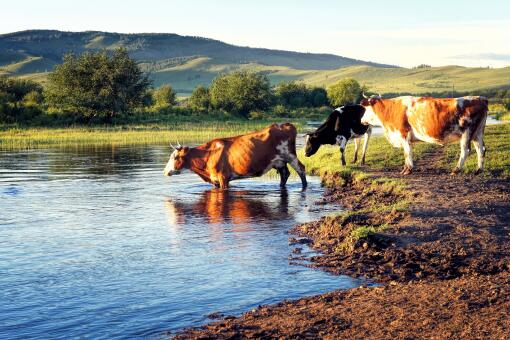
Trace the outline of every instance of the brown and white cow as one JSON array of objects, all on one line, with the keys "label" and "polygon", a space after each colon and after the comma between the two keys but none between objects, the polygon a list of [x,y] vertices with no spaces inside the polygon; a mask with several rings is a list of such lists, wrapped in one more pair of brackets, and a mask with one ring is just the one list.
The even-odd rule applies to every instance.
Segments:
[{"label": "brown and white cow", "polygon": [[164,176],[170,176],[178,173],[184,169],[188,169],[200,176],[203,180],[221,188],[227,188],[231,180],[261,176],[273,168],[280,173],[280,186],[284,187],[290,174],[287,163],[297,172],[301,179],[303,188],[307,186],[304,166],[298,159],[296,153],[296,141],[297,131],[293,124],[285,124],[273,124],[261,130],[244,135],[233,137],[216,139],[194,148],[184,147],[178,147],[172,153],[164,171]]},{"label": "brown and white cow", "polygon": [[442,145],[450,141],[460,139],[460,156],[454,173],[462,170],[466,158],[469,152],[470,143],[473,142],[478,156],[478,166],[477,173],[483,171],[484,166],[485,150],[483,138],[488,108],[488,99],[481,96],[454,98],[440,98],[404,96],[391,99],[383,99],[379,96],[372,96],[368,98],[364,96],[360,104],[366,109],[361,121],[363,124],[382,125],[386,137],[394,147],[402,147],[404,151],[405,165],[402,174],[409,174],[413,168],[413,163],[411,143],[418,140]]}]

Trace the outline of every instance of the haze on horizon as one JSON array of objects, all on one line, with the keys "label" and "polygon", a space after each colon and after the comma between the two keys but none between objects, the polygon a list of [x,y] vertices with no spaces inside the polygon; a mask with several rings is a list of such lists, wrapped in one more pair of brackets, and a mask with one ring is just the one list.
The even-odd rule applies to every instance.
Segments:
[{"label": "haze on horizon", "polygon": [[73,2],[58,0],[43,1],[26,0],[25,1],[2,3],[3,19],[0,23],[0,34],[29,29],[52,29],[68,31],[82,31],[89,30],[128,33],[173,33],[212,38],[236,45],[316,53],[330,53],[363,60],[409,67],[421,64],[429,64],[435,66],[456,64],[465,66],[498,67],[510,66],[510,1],[486,0],[481,7],[477,1],[448,1],[430,0],[426,4],[399,0],[390,0],[383,2],[368,0],[362,3],[327,0],[308,1],[302,0],[273,2],[268,0],[248,1],[221,0],[217,1],[196,0],[184,2],[180,1],[148,0],[142,2],[131,0],[121,1],[78,0]]}]

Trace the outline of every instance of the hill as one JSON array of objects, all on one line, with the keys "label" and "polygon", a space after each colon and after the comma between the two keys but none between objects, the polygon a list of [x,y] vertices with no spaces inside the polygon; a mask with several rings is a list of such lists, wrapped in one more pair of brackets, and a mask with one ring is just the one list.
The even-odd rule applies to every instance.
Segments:
[{"label": "hill", "polygon": [[283,80],[301,80],[311,85],[326,86],[342,78],[351,77],[366,85],[371,89],[382,93],[395,92],[423,93],[451,91],[453,87],[456,91],[468,91],[510,86],[510,67],[497,69],[471,68],[456,66],[410,69],[380,64],[329,54],[316,54],[236,46],[216,40],[198,37],[181,36],[176,34],[124,34],[93,31],[81,32],[65,32],[53,30],[31,30],[0,35],[0,74],[26,78],[44,82],[49,71],[62,60],[62,56],[66,53],[73,52],[79,54],[87,51],[112,50],[121,46],[127,49],[132,57],[136,59],[143,70],[149,73],[156,87],[169,82],[180,94],[189,94],[196,85],[209,85],[212,79],[219,74],[239,70],[249,70],[267,74],[273,84]]},{"label": "hill", "polygon": [[[218,64],[244,64],[255,63],[265,65],[285,66],[297,69],[319,69],[328,70],[353,65],[388,66],[329,54],[316,54],[236,46],[216,40],[199,37],[182,36],[175,34],[152,34],[148,33],[134,34],[125,34],[93,31],[79,32],[65,32],[53,30],[29,30],[0,35],[0,66],[4,67],[4,72],[11,72],[10,65],[22,62],[32,65],[31,72],[39,72],[46,71],[61,61],[64,54],[70,52],[79,54],[86,51],[111,50],[122,46],[126,48],[132,57],[156,68],[166,65],[176,64],[181,60],[200,56],[209,58]],[[14,70],[13,74],[25,74],[24,70]]]}]

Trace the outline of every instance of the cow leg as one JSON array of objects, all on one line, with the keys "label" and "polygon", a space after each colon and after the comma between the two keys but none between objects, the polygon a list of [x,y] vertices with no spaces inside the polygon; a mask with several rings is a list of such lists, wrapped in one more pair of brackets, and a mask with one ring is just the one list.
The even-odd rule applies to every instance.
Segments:
[{"label": "cow leg", "polygon": [[368,145],[369,140],[371,136],[371,127],[369,127],[366,132],[364,139],[363,149],[362,152],[362,156],[361,165],[364,165],[365,163],[365,158]]},{"label": "cow leg", "polygon": [[352,162],[354,165],[357,162],[358,154],[359,145],[361,138],[362,137],[358,137],[354,138],[354,158]]},{"label": "cow leg", "polygon": [[218,177],[218,184],[219,188],[223,189],[227,189],[229,185],[228,179],[227,181],[223,176],[219,176],[221,177]]},{"label": "cow leg", "polygon": [[283,167],[277,168],[277,170],[280,176],[280,187],[284,188],[288,179],[290,175],[290,172],[286,164]]},{"label": "cow leg", "polygon": [[405,164],[403,169],[400,174],[406,175],[411,173],[414,167],[413,162],[412,148],[410,142],[410,138],[408,138],[402,141],[402,145],[404,152],[405,160]]},{"label": "cow leg", "polygon": [[336,137],[337,141],[337,142],[340,146],[341,160],[342,165],[345,166],[346,164],[345,157],[344,153],[347,141],[347,138],[341,135],[340,135]]},{"label": "cow leg", "polygon": [[477,136],[473,141],[474,146],[477,154],[478,166],[477,170],[476,170],[475,174],[478,174],[482,172],[484,168],[485,154],[486,149],[485,149],[483,137],[483,129],[481,133],[480,131]]},{"label": "cow leg", "polygon": [[456,168],[452,171],[453,174],[461,172],[463,168],[466,159],[469,153],[470,135],[470,134],[469,130],[465,130],[467,131],[464,131],[461,137],[460,144],[460,155]]},{"label": "cow leg", "polygon": [[304,189],[307,187],[307,183],[305,171],[305,166],[298,160],[296,156],[294,156],[294,157],[289,164],[298,174],[301,180],[303,189]]}]

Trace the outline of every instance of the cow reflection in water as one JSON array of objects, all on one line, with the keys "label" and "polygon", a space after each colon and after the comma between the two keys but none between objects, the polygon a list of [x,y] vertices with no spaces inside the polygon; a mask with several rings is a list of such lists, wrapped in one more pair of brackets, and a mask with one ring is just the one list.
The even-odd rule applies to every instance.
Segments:
[{"label": "cow reflection in water", "polygon": [[216,189],[213,189],[203,192],[199,200],[194,202],[185,202],[182,200],[174,200],[168,197],[165,201],[169,223],[175,228],[186,223],[188,218],[193,218],[202,217],[210,224],[230,224],[233,232],[251,231],[251,223],[254,219],[261,220],[280,220],[288,217],[288,196],[286,190],[279,190],[279,197],[274,197],[274,204],[263,200],[263,197],[267,197],[266,192],[260,193],[260,197],[254,197],[254,192],[245,190],[236,191]]}]

